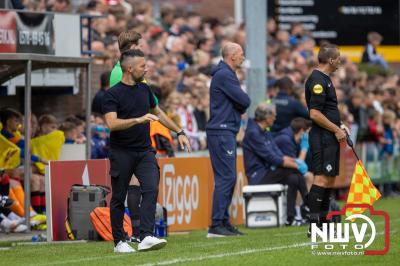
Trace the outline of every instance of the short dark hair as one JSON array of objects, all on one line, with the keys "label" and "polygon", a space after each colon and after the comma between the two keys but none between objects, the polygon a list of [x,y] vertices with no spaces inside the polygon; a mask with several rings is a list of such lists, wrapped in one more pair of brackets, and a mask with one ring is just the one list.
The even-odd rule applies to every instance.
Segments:
[{"label": "short dark hair", "polygon": [[142,37],[140,33],[139,33],[135,31],[131,30],[129,31],[125,31],[121,33],[118,37],[118,43],[121,54],[129,50],[130,50],[130,48],[133,44],[138,45],[139,41]]},{"label": "short dark hair", "polygon": [[221,24],[220,20],[217,18],[209,18],[207,21],[207,22],[212,30],[218,26],[222,25]]},{"label": "short dark hair", "polygon": [[55,0],[59,3],[67,3],[65,4],[70,5],[70,0]]},{"label": "short dark hair", "polygon": [[208,38],[207,38],[203,36],[203,37],[200,38],[197,43],[197,48],[200,49],[202,45],[206,44],[208,40]]},{"label": "short dark hair", "polygon": [[57,119],[54,115],[48,114],[43,114],[45,115],[41,115],[38,120],[38,123],[40,127],[45,124],[56,124],[58,123]]},{"label": "short dark hair", "polygon": [[59,129],[60,130],[64,132],[70,132],[72,130],[76,129],[77,125],[75,123],[66,121],[62,123]]},{"label": "short dark hair", "polygon": [[301,129],[306,130],[308,130],[311,126],[311,121],[301,117],[296,117],[298,118],[295,118],[291,121],[290,126],[295,134],[297,134]]},{"label": "short dark hair", "polygon": [[22,119],[22,114],[16,110],[12,108],[6,107],[7,108],[2,108],[0,111],[0,121],[5,128],[6,124],[6,123],[9,119],[14,118]]},{"label": "short dark hair", "polygon": [[293,91],[294,83],[291,78],[287,77],[289,76],[285,76],[278,80],[277,79],[276,85],[280,90],[285,92],[289,94],[291,94]]},{"label": "short dark hair", "polygon": [[121,54],[120,60],[120,64],[123,71],[125,71],[124,67],[124,63],[128,58],[143,57],[144,57],[144,53],[140,50],[139,49],[136,49],[132,50],[128,50],[125,52]]},{"label": "short dark hair", "polygon": [[68,116],[65,120],[64,123],[67,122],[73,123],[75,126],[79,126],[84,124],[84,121],[79,118],[78,117],[74,115],[72,115]]},{"label": "short dark hair", "polygon": [[336,59],[339,55],[338,51],[338,47],[334,44],[333,44],[328,43],[321,46],[318,55],[318,59],[319,63],[325,64],[329,62],[329,59]]}]

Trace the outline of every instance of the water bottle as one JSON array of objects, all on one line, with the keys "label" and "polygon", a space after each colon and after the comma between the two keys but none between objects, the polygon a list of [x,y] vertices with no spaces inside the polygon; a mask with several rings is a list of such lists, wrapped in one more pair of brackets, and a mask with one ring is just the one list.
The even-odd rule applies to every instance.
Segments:
[{"label": "water bottle", "polygon": [[164,215],[164,210],[162,206],[161,205],[157,203],[156,207],[155,220],[154,235],[157,237],[167,237],[167,223],[165,219],[163,219],[167,217],[165,213]]},{"label": "water bottle", "polygon": [[32,238],[32,242],[43,242],[47,241],[47,236],[44,234],[41,234],[37,235],[33,235]]},{"label": "water bottle", "polygon": [[158,223],[158,237],[165,237],[166,235],[165,230],[165,226],[164,221],[161,217]]},{"label": "water bottle", "polygon": [[33,243],[34,242],[39,242],[39,235],[33,235],[31,239]]},{"label": "water bottle", "polygon": [[41,240],[42,242],[46,242],[47,240],[47,235],[45,234],[40,234]]},{"label": "water bottle", "polygon": [[163,219],[161,218],[159,219],[157,219],[155,223],[154,234],[157,237],[165,237],[166,235],[166,227]]},{"label": "water bottle", "polygon": [[154,235],[155,237],[159,237],[159,228],[160,224],[159,223],[159,219],[156,219],[155,222],[154,231]]}]

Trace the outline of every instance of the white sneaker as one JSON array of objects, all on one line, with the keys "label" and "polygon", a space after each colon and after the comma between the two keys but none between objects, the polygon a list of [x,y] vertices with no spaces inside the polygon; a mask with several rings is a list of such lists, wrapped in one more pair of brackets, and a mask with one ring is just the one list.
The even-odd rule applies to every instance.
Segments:
[{"label": "white sneaker", "polygon": [[18,225],[16,222],[9,219],[6,216],[2,215],[3,220],[2,221],[0,224],[1,229],[5,232],[8,233],[14,230]]},{"label": "white sneaker", "polygon": [[130,253],[135,252],[135,249],[134,249],[129,245],[125,242],[121,241],[114,247],[114,252],[117,253]]},{"label": "white sneaker", "polygon": [[157,250],[163,248],[167,243],[168,242],[164,239],[159,239],[153,236],[146,236],[138,245],[138,250],[140,251],[144,251]]},{"label": "white sneaker", "polygon": [[11,231],[15,233],[20,233],[25,232],[29,229],[28,228],[25,224],[20,224]]},{"label": "white sneaker", "polygon": [[25,222],[25,218],[21,217],[20,217],[13,212],[9,212],[11,213],[6,217],[9,219],[16,222],[18,224],[24,224]]}]

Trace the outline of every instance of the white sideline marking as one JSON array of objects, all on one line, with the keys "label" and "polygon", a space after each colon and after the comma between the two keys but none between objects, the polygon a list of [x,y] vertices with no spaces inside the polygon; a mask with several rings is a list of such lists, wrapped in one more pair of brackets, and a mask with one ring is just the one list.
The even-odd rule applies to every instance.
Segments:
[{"label": "white sideline marking", "polygon": [[312,243],[308,242],[303,242],[305,243],[298,243],[291,245],[282,246],[276,247],[272,247],[256,249],[248,249],[243,251],[227,253],[223,253],[212,255],[206,256],[202,256],[191,258],[180,258],[167,261],[151,263],[143,264],[141,266],[165,265],[168,265],[178,263],[197,261],[207,260],[211,259],[220,258],[231,256],[243,255],[247,254],[263,252],[267,251],[271,251],[285,249],[297,248],[310,245]]},{"label": "white sideline marking", "polygon": [[[186,262],[199,261],[213,259],[226,257],[231,256],[243,255],[247,254],[278,250],[296,248],[302,247],[306,246],[311,245],[311,242],[305,242],[301,243],[298,243],[290,245],[275,247],[271,247],[256,249],[250,249],[242,251],[236,252],[226,253],[222,253],[213,255],[196,257],[192,258],[180,258],[167,261],[151,263],[143,264],[139,266],[143,266],[167,265]],[[392,234],[397,232],[397,230],[393,230],[389,232]],[[386,232],[380,232],[376,234],[378,235],[382,235]],[[365,235],[369,237],[370,234]],[[355,237],[353,236],[352,235],[351,239]]]},{"label": "white sideline marking", "polygon": [[[276,247],[272,247],[257,249],[250,249],[242,251],[229,253],[223,253],[207,256],[203,256],[191,258],[180,258],[162,262],[158,262],[146,264],[141,265],[143,266],[158,265],[165,265],[172,264],[180,262],[185,262],[203,260],[218,258],[237,255],[247,254],[265,251],[270,251],[284,249],[292,248],[296,248],[312,244],[309,242],[305,242],[303,243],[297,243],[292,245],[288,245]],[[91,257],[70,260],[50,262],[41,264],[37,264],[42,266],[49,265],[59,265],[73,263],[78,263],[87,261],[98,260],[109,258],[115,259],[124,256],[135,255],[136,251],[135,253],[121,254],[117,254],[105,256]]]},{"label": "white sideline marking", "polygon": [[[287,245],[275,247],[270,247],[255,249],[249,249],[242,251],[227,253],[221,253],[207,256],[203,256],[188,258],[179,258],[166,261],[150,263],[139,265],[143,266],[167,265],[186,262],[199,261],[220,258],[225,258],[223,257],[242,255],[270,251],[289,249],[302,247],[311,245],[311,241],[307,242],[297,243],[291,245]],[[127,254],[116,254],[104,256],[91,257],[61,261],[50,262],[41,264],[37,264],[42,266],[49,265],[59,265],[73,263],[78,263],[88,261],[98,260],[110,258],[116,259],[116,258],[124,256],[133,256],[137,253],[129,253]],[[391,230],[390,234],[396,233],[398,230]],[[376,235],[383,235],[385,232],[380,232]],[[355,237],[352,235],[351,239]],[[369,236],[370,234],[365,235]]]}]

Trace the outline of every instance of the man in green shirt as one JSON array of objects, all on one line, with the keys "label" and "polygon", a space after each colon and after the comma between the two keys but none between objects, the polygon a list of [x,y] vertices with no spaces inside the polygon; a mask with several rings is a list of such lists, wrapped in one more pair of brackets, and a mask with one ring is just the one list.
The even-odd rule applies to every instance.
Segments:
[{"label": "man in green shirt", "polygon": [[110,88],[112,87],[121,81],[122,77],[122,69],[120,63],[120,61],[118,61],[113,68],[111,73],[110,75],[109,82]]},{"label": "man in green shirt", "polygon": [[[140,186],[138,179],[133,175],[128,188],[128,193],[127,202],[131,220],[133,232],[133,235],[131,239],[132,242],[140,242],[139,237],[140,216],[139,207],[141,199]],[[119,49],[121,55],[128,50],[141,49],[140,39],[142,38],[141,34],[135,31],[129,30],[131,31],[125,31],[120,34],[118,38]],[[110,79],[109,83],[110,89],[117,84],[122,80],[123,73],[119,60],[115,65],[110,75]],[[155,101],[156,105],[158,105],[158,101],[157,97],[153,94]],[[144,78],[142,82],[147,83],[147,82]]]},{"label": "man in green shirt", "polygon": [[[142,47],[139,43],[140,39],[142,38],[141,34],[135,31],[123,31],[118,37],[118,43],[121,56],[124,52],[125,52],[132,49],[139,49]],[[110,80],[109,82],[110,88],[112,87],[121,81],[123,73],[122,70],[121,66],[119,61],[118,61],[112,70],[111,74],[110,75]]]},{"label": "man in green shirt", "polygon": [[[129,50],[137,49],[141,50],[142,46],[141,48],[140,40],[142,37],[140,33],[133,31],[124,31],[119,35],[118,39],[119,49],[121,54]],[[118,61],[113,68],[111,73],[110,76],[109,86],[112,87],[121,81],[123,73],[122,70],[121,66],[119,61]],[[155,100],[157,105],[158,105],[158,98],[153,94]],[[144,78],[142,82],[147,83],[147,82]]]}]

